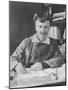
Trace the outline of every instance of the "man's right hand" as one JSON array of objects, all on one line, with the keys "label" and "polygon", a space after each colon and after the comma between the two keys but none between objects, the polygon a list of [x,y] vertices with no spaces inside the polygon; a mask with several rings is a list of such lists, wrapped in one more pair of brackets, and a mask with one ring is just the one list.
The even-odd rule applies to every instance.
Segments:
[{"label": "man's right hand", "polygon": [[16,72],[18,73],[22,73],[26,71],[27,70],[23,67],[22,63],[18,63],[18,64],[15,68]]},{"label": "man's right hand", "polygon": [[10,71],[12,71],[19,62],[17,61],[16,57],[10,56]]}]

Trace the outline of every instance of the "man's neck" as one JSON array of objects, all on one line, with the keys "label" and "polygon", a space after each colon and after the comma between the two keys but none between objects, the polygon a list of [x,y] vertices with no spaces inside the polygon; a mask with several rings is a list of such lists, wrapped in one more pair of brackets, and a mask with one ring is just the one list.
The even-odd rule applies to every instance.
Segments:
[{"label": "man's neck", "polygon": [[41,42],[45,41],[47,37],[48,36],[41,35],[37,35],[38,40]]}]

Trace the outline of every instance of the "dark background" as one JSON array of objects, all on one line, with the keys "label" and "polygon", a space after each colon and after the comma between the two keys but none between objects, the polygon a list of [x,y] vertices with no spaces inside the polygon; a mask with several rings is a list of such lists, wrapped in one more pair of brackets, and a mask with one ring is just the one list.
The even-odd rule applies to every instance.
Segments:
[{"label": "dark background", "polygon": [[[21,42],[25,37],[28,37],[34,34],[35,32],[34,24],[33,17],[35,12],[42,12],[43,8],[43,4],[39,3],[33,3],[23,2],[19,2],[9,1],[9,36],[10,40],[9,38],[10,50],[10,54],[11,56],[13,52],[16,48]],[[53,13],[58,12],[60,12],[64,10],[65,5],[59,5],[53,4]],[[48,4],[45,4],[46,7]]]}]

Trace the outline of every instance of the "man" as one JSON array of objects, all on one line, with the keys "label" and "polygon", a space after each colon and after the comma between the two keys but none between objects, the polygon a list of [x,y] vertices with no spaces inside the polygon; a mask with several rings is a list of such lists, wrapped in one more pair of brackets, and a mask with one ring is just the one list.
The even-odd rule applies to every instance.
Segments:
[{"label": "man", "polygon": [[21,43],[16,49],[10,58],[10,71],[15,70],[17,72],[24,71],[26,67],[27,68],[31,68],[33,70],[41,70],[45,68],[51,68],[60,67],[64,62],[64,61],[58,47],[57,48],[57,44],[56,41],[48,36],[48,35],[50,28],[51,25],[49,16],[45,13],[43,13],[38,15],[36,14],[35,13],[34,18],[35,24],[36,34],[28,38],[24,39]]}]

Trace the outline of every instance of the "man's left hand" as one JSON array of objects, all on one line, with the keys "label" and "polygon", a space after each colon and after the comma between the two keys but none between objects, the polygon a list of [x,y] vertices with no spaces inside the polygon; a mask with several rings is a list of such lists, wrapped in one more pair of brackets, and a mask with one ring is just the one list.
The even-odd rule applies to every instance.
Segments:
[{"label": "man's left hand", "polygon": [[42,64],[39,62],[36,63],[31,66],[31,70],[38,71],[43,69]]}]

